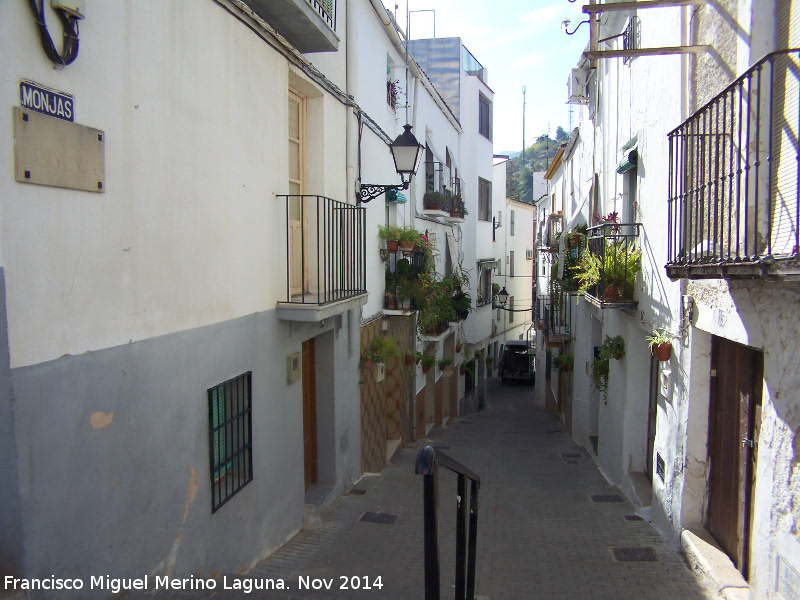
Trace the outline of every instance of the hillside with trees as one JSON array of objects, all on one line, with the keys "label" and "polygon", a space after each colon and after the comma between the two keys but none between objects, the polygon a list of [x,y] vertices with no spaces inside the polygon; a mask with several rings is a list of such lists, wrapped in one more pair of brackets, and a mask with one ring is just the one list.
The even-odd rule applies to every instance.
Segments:
[{"label": "hillside with trees", "polygon": [[569,134],[560,126],[556,128],[555,138],[548,138],[547,134],[540,135],[532,145],[527,147],[523,154],[509,160],[507,164],[507,196],[512,199],[528,203],[533,203],[532,192],[532,172],[545,171],[560,145],[568,140]]}]

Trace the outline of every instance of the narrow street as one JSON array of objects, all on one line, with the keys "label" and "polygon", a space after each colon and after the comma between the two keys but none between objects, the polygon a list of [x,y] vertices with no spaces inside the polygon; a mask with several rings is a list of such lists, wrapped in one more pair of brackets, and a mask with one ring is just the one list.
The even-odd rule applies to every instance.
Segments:
[{"label": "narrow street", "polygon": [[[553,416],[532,405],[532,387],[502,386],[496,378],[488,382],[488,409],[476,415],[456,419],[443,429],[431,433],[430,439],[410,445],[379,474],[366,476],[322,513],[322,528],[302,532],[246,576],[226,576],[227,590],[220,575],[215,591],[159,591],[157,600],[207,598],[327,598],[423,599],[422,477],[414,474],[414,460],[419,448],[429,442],[481,475],[476,596],[483,599],[699,599],[717,597],[697,581],[678,552],[648,522],[636,516],[636,510],[615,487],[609,485],[586,452],[574,444]],[[440,534],[443,598],[452,597],[454,572],[455,478],[447,469],[440,469]],[[283,582],[287,589],[266,592],[253,589],[269,582]],[[377,522],[360,520],[365,513],[389,514]],[[299,590],[300,578],[305,582],[320,589]],[[360,589],[342,589],[343,582]]]}]

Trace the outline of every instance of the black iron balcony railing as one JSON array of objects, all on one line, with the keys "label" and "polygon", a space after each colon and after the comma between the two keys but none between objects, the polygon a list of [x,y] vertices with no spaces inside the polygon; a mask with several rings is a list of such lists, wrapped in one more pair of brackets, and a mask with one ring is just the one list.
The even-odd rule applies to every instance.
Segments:
[{"label": "black iron balcony railing", "polygon": [[635,308],[637,304],[635,297],[635,284],[637,275],[641,270],[641,250],[638,242],[641,223],[619,223],[607,222],[587,229],[587,251],[583,253],[576,272],[579,280],[589,284],[584,293],[585,298],[602,308]]},{"label": "black iron balcony railing", "polygon": [[[416,458],[415,473],[423,475],[424,515],[425,600],[439,600],[441,588],[438,534],[439,530],[438,517],[438,467],[444,467],[457,474],[456,537],[455,600],[474,600],[475,594],[478,504],[480,477],[472,471],[452,458],[430,446],[421,448]],[[470,482],[469,502],[467,500],[467,478]]]},{"label": "black iron balcony railing", "polygon": [[335,0],[307,0],[309,4],[320,16],[325,21],[332,30],[336,31],[336,4]]},{"label": "black iron balcony railing", "polygon": [[668,257],[666,268],[669,278],[709,278],[762,277],[797,269],[800,193],[798,162],[800,141],[798,110],[800,69],[800,49],[774,52],[766,56],[668,135],[670,157],[669,164]]},{"label": "black iron balcony railing", "polygon": [[572,332],[574,303],[572,297],[561,289],[555,280],[550,287],[550,295],[541,295],[536,298],[535,319],[543,331],[545,341],[568,341]]},{"label": "black iron balcony railing", "polygon": [[287,207],[287,303],[323,305],[348,299],[366,293],[365,209],[321,196],[309,195],[286,195]]}]

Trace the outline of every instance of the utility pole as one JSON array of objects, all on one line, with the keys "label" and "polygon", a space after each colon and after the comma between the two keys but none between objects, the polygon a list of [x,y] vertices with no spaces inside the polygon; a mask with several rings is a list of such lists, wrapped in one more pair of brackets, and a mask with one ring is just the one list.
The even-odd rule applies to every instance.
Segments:
[{"label": "utility pole", "polygon": [[522,87],[523,98],[522,121],[522,156],[521,165],[524,165],[525,157],[525,108],[526,104],[525,101],[526,87],[524,84]]}]

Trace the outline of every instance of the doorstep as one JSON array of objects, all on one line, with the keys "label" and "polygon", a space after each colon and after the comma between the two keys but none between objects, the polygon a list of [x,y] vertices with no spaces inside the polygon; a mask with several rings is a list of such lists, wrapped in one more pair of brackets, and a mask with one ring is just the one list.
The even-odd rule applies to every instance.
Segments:
[{"label": "doorstep", "polygon": [[729,600],[749,600],[750,596],[749,584],[706,529],[697,528],[692,530],[684,529],[681,534],[681,546],[689,566],[715,588],[720,597]]}]

